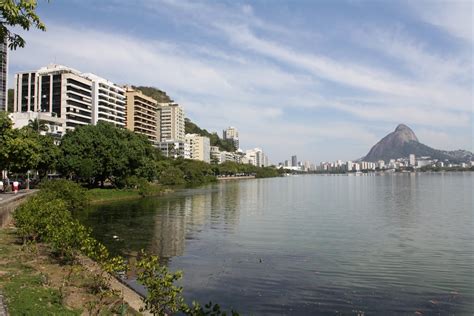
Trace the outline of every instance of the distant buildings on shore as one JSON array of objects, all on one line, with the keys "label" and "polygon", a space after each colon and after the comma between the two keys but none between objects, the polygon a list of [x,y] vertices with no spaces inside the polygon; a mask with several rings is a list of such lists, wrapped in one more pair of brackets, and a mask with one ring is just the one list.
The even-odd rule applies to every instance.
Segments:
[{"label": "distant buildings on shore", "polygon": [[[68,131],[84,125],[95,125],[102,120],[145,136],[153,146],[158,148],[165,157],[192,159],[208,162],[221,163],[229,161],[240,163],[248,163],[257,166],[269,166],[268,158],[259,147],[244,152],[239,148],[240,144],[238,130],[231,126],[223,131],[223,140],[231,140],[237,150],[233,152],[221,151],[218,146],[211,146],[209,137],[193,134],[185,134],[185,115],[183,107],[173,102],[161,103],[130,86],[121,86],[106,79],[90,73],[84,73],[63,65],[51,64],[35,71],[23,72],[15,74],[14,107],[11,117],[15,128],[20,128],[28,125],[30,121],[39,120],[46,124],[48,130],[41,133],[52,135],[59,139]],[[6,45],[0,45],[0,111],[6,110],[7,104],[7,49]]]},{"label": "distant buildings on shore", "polygon": [[347,161],[337,160],[333,162],[321,162],[318,166],[305,161],[304,163],[298,162],[296,168],[293,164],[293,157],[297,157],[292,155],[292,165],[290,166],[287,159],[284,163],[279,163],[278,168],[282,168],[290,171],[307,172],[333,173],[379,171],[413,170],[425,167],[442,168],[446,167],[449,168],[457,167],[464,168],[469,168],[474,166],[474,161],[467,163],[455,163],[447,161],[440,161],[436,159],[431,159],[431,157],[417,157],[413,154],[411,154],[407,157],[395,159],[391,159],[388,161],[380,160],[376,162],[358,161]]}]

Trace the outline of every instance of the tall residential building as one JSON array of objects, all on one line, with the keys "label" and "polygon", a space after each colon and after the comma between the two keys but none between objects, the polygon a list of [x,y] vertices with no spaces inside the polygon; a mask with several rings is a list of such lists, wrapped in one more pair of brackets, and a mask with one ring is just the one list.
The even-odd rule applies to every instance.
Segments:
[{"label": "tall residential building", "polygon": [[159,127],[159,123],[158,102],[154,99],[145,95],[140,91],[127,86],[126,91],[126,128],[136,133],[145,135],[151,143],[156,145],[160,140],[159,138],[160,134],[158,129]]},{"label": "tall residential building", "polygon": [[8,76],[8,50],[7,39],[0,43],[0,111],[7,111],[8,103],[8,86],[7,82]]},{"label": "tall residential building", "polygon": [[292,167],[294,167],[298,166],[297,156],[295,155],[294,154],[291,158]]},{"label": "tall residential building", "polygon": [[416,158],[414,154],[410,154],[409,157],[409,162],[410,166],[415,166],[416,162]]},{"label": "tall residential building", "polygon": [[32,112],[43,113],[43,116],[48,116],[57,124],[61,124],[62,132],[73,129],[78,126],[93,124],[94,125],[101,121],[109,122],[121,127],[125,127],[125,90],[117,85],[105,79],[92,74],[85,74],[65,66],[53,64],[33,72],[19,73],[15,75],[14,116],[18,113]]},{"label": "tall residential building", "polygon": [[185,142],[185,131],[184,112],[181,106],[177,104],[173,103],[159,103],[158,111],[159,119],[159,135],[160,142],[165,142],[174,141]]},{"label": "tall residential building", "polygon": [[196,134],[186,134],[185,139],[186,143],[189,145],[190,155],[190,159],[198,160],[210,163],[210,138]]},{"label": "tall residential building", "polygon": [[239,136],[238,132],[236,128],[231,126],[232,127],[229,127],[225,130],[223,130],[223,139],[225,140],[229,140],[233,141],[234,145],[236,149],[239,149]]},{"label": "tall residential building", "polygon": [[268,157],[264,154],[263,150],[259,148],[255,148],[250,150],[246,150],[245,156],[243,160],[244,163],[252,164],[252,165],[260,167],[265,167],[269,165],[268,161]]}]

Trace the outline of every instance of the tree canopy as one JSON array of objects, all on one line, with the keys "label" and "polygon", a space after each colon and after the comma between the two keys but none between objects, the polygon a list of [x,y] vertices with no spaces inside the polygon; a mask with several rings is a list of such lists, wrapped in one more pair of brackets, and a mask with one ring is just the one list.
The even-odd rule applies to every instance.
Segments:
[{"label": "tree canopy", "polygon": [[2,0],[0,3],[0,39],[7,39],[11,49],[15,49],[18,47],[25,47],[25,40],[19,35],[11,31],[9,28],[19,27],[25,30],[29,30],[32,27],[45,31],[46,27],[41,21],[39,17],[36,13],[37,4],[37,0]]},{"label": "tree canopy", "polygon": [[63,138],[60,146],[62,153],[59,165],[59,169],[63,174],[91,184],[96,184],[99,182],[103,185],[105,180],[109,180],[117,184],[125,180],[126,176],[136,175],[137,171],[145,165],[150,159],[154,159],[155,151],[151,145],[145,137],[134,133],[128,130],[117,128],[112,124],[103,122],[99,122],[96,126],[89,125],[76,128],[75,130],[67,133]]}]

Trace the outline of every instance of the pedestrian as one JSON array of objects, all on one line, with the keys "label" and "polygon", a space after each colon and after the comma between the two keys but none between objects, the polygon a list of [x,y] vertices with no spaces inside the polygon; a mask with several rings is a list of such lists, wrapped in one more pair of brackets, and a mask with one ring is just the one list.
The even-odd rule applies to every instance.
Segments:
[{"label": "pedestrian", "polygon": [[14,181],[13,184],[13,190],[15,194],[17,194],[19,189],[19,183],[18,181]]},{"label": "pedestrian", "polygon": [[2,192],[3,193],[5,189],[4,188],[4,184],[2,180],[0,180],[0,192]]}]

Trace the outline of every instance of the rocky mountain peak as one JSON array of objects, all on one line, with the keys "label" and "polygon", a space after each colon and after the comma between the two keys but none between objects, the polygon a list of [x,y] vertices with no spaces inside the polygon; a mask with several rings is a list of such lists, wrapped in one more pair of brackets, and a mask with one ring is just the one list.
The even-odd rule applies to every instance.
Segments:
[{"label": "rocky mountain peak", "polygon": [[391,159],[405,158],[412,154],[418,157],[421,156],[426,156],[443,161],[448,160],[453,162],[460,161],[470,161],[473,157],[473,153],[466,151],[455,151],[451,152],[434,149],[419,142],[414,132],[405,124],[399,124],[394,131],[382,138],[378,143],[373,146],[369,152],[363,159],[366,161],[374,161],[382,160],[387,161]]},{"label": "rocky mountain peak", "polygon": [[402,143],[405,142],[414,141],[418,142],[418,139],[415,134],[407,125],[403,124],[399,124],[393,133],[389,134],[389,136],[391,135],[394,137],[399,139]]}]

